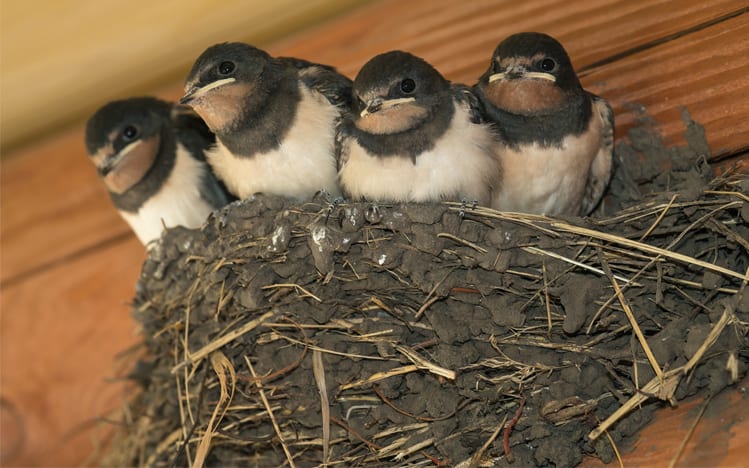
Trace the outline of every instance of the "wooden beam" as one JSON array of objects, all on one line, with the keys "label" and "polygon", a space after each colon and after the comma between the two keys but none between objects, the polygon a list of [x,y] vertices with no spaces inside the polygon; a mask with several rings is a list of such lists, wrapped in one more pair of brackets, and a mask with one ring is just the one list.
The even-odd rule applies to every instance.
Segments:
[{"label": "wooden beam", "polygon": [[[600,3],[539,0],[518,5],[497,0],[465,4],[448,1],[413,0],[406,5],[396,0],[379,1],[312,30],[299,34],[270,47],[273,54],[298,56],[338,66],[351,76],[374,54],[398,47],[423,55],[450,78],[470,83],[481,73],[495,44],[508,34],[525,29],[545,30],[561,38],[579,69],[591,66],[607,57],[619,56],[618,60],[587,69],[582,73],[584,85],[612,101],[617,117],[617,138],[622,138],[639,116],[633,104],[642,104],[657,121],[668,142],[679,143],[683,132],[680,109],[686,105],[696,120],[706,126],[710,148],[724,158],[748,149],[749,103],[746,99],[749,83],[745,78],[742,65],[749,50],[749,38],[745,8],[731,1],[703,2],[695,0],[680,1],[677,8],[668,0],[646,2],[612,1]],[[2,185],[3,223],[0,230],[5,247],[0,277],[3,282],[92,247],[103,240],[125,235],[129,230],[115,212],[85,156],[81,126],[58,137],[2,161]],[[181,80],[157,92],[161,96],[175,100],[183,93]],[[31,241],[39,247],[31,251],[22,246]],[[712,25],[718,18],[737,17]]]}]

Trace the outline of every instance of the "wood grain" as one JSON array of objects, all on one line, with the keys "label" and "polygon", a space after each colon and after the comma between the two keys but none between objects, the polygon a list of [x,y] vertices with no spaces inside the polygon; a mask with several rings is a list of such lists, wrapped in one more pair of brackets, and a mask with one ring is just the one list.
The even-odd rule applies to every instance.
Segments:
[{"label": "wood grain", "polygon": [[[642,103],[658,123],[667,141],[674,144],[682,140],[681,108],[686,105],[696,120],[705,125],[711,149],[721,159],[749,149],[749,90],[749,83],[742,71],[743,58],[748,54],[747,13],[694,32],[689,31],[746,9],[748,2],[718,1],[709,3],[693,0],[678,2],[664,0],[643,3],[609,0],[600,3],[539,0],[518,5],[496,0],[461,3],[447,1],[412,0],[405,9],[397,0],[388,0],[374,3],[313,30],[298,34],[269,48],[276,55],[293,55],[335,65],[351,76],[375,53],[398,47],[423,55],[453,80],[470,82],[481,73],[498,39],[522,29],[545,30],[561,38],[578,68],[590,67],[606,57],[615,57],[677,35],[674,39],[582,72],[583,84],[610,100],[617,114],[617,138],[623,138],[639,116],[632,103]],[[115,237],[127,235],[127,226],[118,218],[86,160],[81,126],[49,141],[2,162],[2,201],[4,218],[0,233],[7,248],[3,256],[0,282],[17,278]],[[156,91],[159,96],[175,100],[183,93],[180,81]],[[32,252],[22,247],[28,239],[40,246]],[[48,231],[55,231],[54,239],[45,240]]]},{"label": "wood grain", "polygon": [[637,2],[625,1],[577,2],[545,0],[524,3],[489,1],[465,3],[413,0],[407,12],[397,7],[397,0],[391,0],[358,10],[323,35],[312,31],[287,40],[271,48],[277,53],[291,54],[338,66],[342,72],[354,76],[366,60],[383,51],[399,48],[421,55],[452,80],[472,84],[483,71],[496,44],[507,35],[524,30],[539,30],[554,35],[565,45],[585,87],[610,100],[617,118],[617,137],[621,139],[640,116],[636,104],[644,105],[648,114],[658,122],[668,143],[683,143],[681,108],[686,106],[696,120],[707,127],[710,148],[719,160],[749,149],[749,99],[749,82],[743,69],[744,58],[749,52],[749,35],[746,30],[749,2],[723,1],[669,1]]},{"label": "wood grain", "polygon": [[[20,441],[19,453],[11,460],[3,460],[3,465],[75,465],[85,459],[108,432],[106,426],[93,424],[97,418],[105,416],[120,408],[126,397],[122,383],[106,381],[123,365],[116,362],[113,356],[140,341],[128,307],[144,256],[143,249],[136,238],[130,239],[49,269],[22,282],[3,289],[0,301],[0,367],[2,371],[2,396],[5,409],[1,414],[4,420],[9,417],[8,407],[14,408],[18,416],[11,425],[3,420],[3,439]],[[3,453],[12,453],[14,448],[3,445]]]},{"label": "wood grain", "polygon": [[744,10],[749,7],[749,2],[726,0],[707,2],[696,0],[659,0],[644,2],[621,0],[604,0],[593,2],[582,0],[537,0],[525,2],[510,2],[499,0],[480,0],[469,2],[455,2],[451,0],[410,0],[407,5],[398,0],[388,0],[373,3],[332,22],[277,43],[270,48],[273,52],[293,55],[338,66],[343,73],[353,76],[365,61],[377,54],[391,49],[403,49],[424,57],[450,79],[471,84],[486,67],[493,49],[504,37],[517,32],[533,30],[546,32],[558,38],[568,50],[577,69],[588,67],[607,58],[626,53]]},{"label": "wood grain", "polygon": [[749,14],[744,14],[699,31],[673,40],[598,68],[582,76],[592,91],[606,97],[614,107],[618,137],[624,136],[627,130],[637,123],[638,112],[631,108],[632,103],[642,104],[647,115],[659,123],[659,129],[668,144],[681,143],[684,128],[681,118],[681,108],[686,108],[694,119],[705,127],[708,143],[715,159],[720,159],[749,149],[749,82],[746,67],[746,57],[749,50]]}]

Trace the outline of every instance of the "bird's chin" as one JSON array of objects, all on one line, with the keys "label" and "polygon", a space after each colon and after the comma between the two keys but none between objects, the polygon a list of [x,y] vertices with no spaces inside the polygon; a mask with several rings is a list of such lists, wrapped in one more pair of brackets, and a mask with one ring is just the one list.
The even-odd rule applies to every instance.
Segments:
[{"label": "bird's chin", "polygon": [[380,110],[374,113],[370,113],[358,118],[355,123],[356,127],[360,130],[367,133],[378,135],[384,135],[400,133],[414,128],[417,124],[425,119],[428,115],[427,109],[416,105],[402,105]]},{"label": "bird's chin", "polygon": [[218,134],[227,129],[232,127],[234,123],[242,112],[242,108],[246,100],[246,98],[254,89],[250,84],[232,84],[213,89],[206,93],[191,100],[188,105],[202,118],[211,131]]},{"label": "bird's chin", "polygon": [[485,86],[484,94],[488,101],[496,107],[513,113],[522,115],[551,110],[559,107],[564,103],[565,95],[556,83],[548,80],[529,78],[519,78],[515,79],[504,79],[495,81]]},{"label": "bird's chin", "polygon": [[125,148],[121,154],[116,156],[117,160],[113,164],[111,169],[102,178],[104,183],[110,192],[118,194],[123,194],[143,179],[153,165],[160,150],[160,137],[158,135],[133,143],[131,147]]}]

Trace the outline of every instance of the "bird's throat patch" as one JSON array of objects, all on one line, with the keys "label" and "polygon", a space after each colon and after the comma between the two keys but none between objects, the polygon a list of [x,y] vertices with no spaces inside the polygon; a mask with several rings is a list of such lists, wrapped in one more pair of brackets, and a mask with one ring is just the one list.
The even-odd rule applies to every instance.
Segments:
[{"label": "bird's throat patch", "polygon": [[417,123],[422,121],[427,116],[428,112],[425,108],[419,105],[409,104],[404,104],[380,110],[374,113],[368,114],[358,119],[355,124],[358,129],[367,133],[379,135],[400,133],[412,129]]},{"label": "bird's throat patch", "polygon": [[196,99],[191,106],[200,116],[214,133],[222,133],[222,131],[227,131],[238,120],[241,115],[245,100],[254,90],[254,86],[249,83],[236,83],[236,82],[219,87]]},{"label": "bird's throat patch", "polygon": [[147,139],[141,140],[140,143],[130,149],[128,154],[124,155],[115,168],[106,175],[103,180],[109,191],[117,194],[121,194],[127,191],[143,179],[153,165],[160,148],[160,137],[157,135]]},{"label": "bird's throat patch", "polygon": [[530,114],[535,112],[559,108],[565,102],[565,93],[553,82],[545,80],[520,78],[499,80],[489,84],[484,93],[487,99],[497,107],[516,114]]}]

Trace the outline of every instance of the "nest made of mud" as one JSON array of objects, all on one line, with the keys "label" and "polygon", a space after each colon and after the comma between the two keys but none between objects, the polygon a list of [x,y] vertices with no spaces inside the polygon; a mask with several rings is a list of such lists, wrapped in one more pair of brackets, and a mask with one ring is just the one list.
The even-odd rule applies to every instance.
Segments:
[{"label": "nest made of mud", "polygon": [[[269,195],[233,204],[217,212],[201,230],[169,230],[145,261],[133,312],[143,328],[147,353],[136,374],[145,388],[129,407],[128,418],[105,462],[120,465],[298,466],[493,465],[515,460],[520,464],[574,466],[587,453],[610,462],[615,448],[647,423],[654,408],[699,392],[709,396],[741,378],[747,370],[749,234],[749,184],[746,178],[710,179],[703,146],[667,148],[648,130],[616,149],[621,162],[603,216],[586,220],[512,214],[448,203],[428,205],[332,204],[323,199],[299,205]],[[673,166],[668,172],[656,169],[665,162]]]}]

